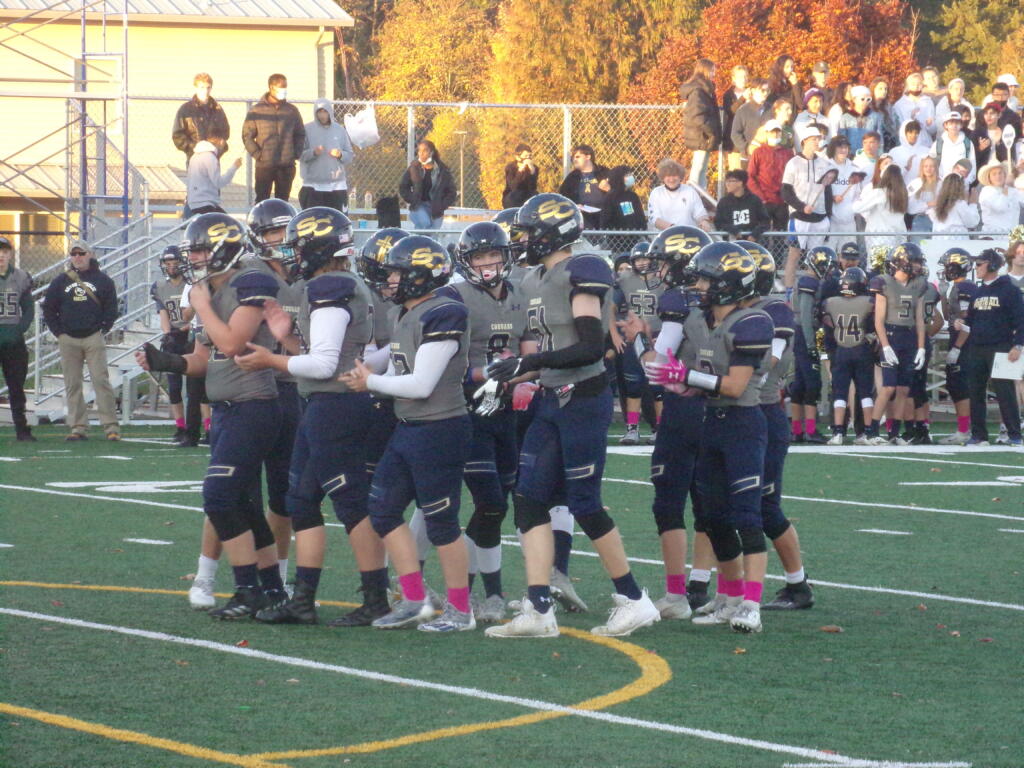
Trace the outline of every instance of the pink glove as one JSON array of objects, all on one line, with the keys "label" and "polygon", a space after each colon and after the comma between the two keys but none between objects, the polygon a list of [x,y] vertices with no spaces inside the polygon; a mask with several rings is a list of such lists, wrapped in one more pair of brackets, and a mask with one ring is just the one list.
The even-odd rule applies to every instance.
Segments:
[{"label": "pink glove", "polygon": [[679,385],[685,385],[688,368],[684,363],[676,359],[673,352],[668,350],[668,363],[650,363],[646,366],[649,382],[660,386]]},{"label": "pink glove", "polygon": [[512,401],[514,411],[526,411],[539,387],[535,382],[521,382],[514,387]]}]

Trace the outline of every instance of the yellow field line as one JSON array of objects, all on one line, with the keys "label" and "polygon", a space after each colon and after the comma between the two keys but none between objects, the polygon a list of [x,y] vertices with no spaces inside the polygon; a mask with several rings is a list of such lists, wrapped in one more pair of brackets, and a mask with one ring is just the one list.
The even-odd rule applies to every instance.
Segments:
[{"label": "yellow field line", "polygon": [[[259,753],[251,756],[267,760],[288,759],[353,754],[365,754],[448,738],[468,735],[485,731],[524,726],[566,716],[570,713],[558,711],[541,711],[504,719],[447,727],[394,738],[328,748]],[[612,692],[572,705],[576,709],[598,711],[640,697],[669,682],[672,672],[667,662],[661,657],[635,644],[611,638],[600,637],[577,629],[560,627],[562,633],[615,650],[628,656],[641,670],[641,676],[631,683]]]},{"label": "yellow field line", "polygon": [[250,768],[288,768],[278,763],[271,763],[262,758],[223,752],[178,741],[156,737],[147,734],[129,730],[115,728],[70,717],[0,702],[0,713],[36,720],[47,724],[98,736],[116,741],[136,744],[214,762]]}]

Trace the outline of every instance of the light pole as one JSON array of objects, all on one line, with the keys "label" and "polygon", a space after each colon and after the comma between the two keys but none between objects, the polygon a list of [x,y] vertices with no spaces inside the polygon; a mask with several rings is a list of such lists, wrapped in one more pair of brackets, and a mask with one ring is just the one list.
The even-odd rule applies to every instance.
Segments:
[{"label": "light pole", "polygon": [[468,131],[463,130],[456,130],[454,133],[460,137],[460,174],[459,193],[460,207],[465,207],[464,194],[464,153],[465,139]]}]

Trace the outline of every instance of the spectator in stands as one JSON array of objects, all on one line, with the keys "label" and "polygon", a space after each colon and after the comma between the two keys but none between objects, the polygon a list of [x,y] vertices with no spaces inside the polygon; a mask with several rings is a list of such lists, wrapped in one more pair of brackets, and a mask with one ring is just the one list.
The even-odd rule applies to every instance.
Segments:
[{"label": "spectator in stands", "polygon": [[853,160],[854,164],[865,172],[869,178],[874,178],[876,165],[879,161],[881,157],[881,134],[875,131],[870,131],[862,135],[862,144],[855,154]]},{"label": "spectator in stands", "polygon": [[1012,125],[1016,133],[1016,138],[1020,138],[1022,135],[1022,117],[1013,109],[1008,107],[1008,102],[1010,94],[1010,88],[1008,84],[1001,82],[997,82],[992,89],[992,102],[996,103],[1000,110],[999,126]]},{"label": "spectator in stands", "polygon": [[839,132],[840,124],[840,120],[844,114],[852,109],[852,92],[853,84],[848,81],[840,83],[835,90],[832,103],[827,111],[827,123],[829,127],[830,136],[834,138]]},{"label": "spectator in stands", "polygon": [[769,92],[768,103],[772,104],[781,99],[790,102],[794,115],[802,105],[802,98],[803,94],[795,68],[795,63],[793,57],[787,54],[783,54],[778,57],[773,65],[768,79],[769,83]]},{"label": "spectator in stands", "polygon": [[82,363],[88,365],[100,422],[109,441],[120,440],[115,397],[109,380],[104,335],[110,331],[119,314],[116,291],[113,281],[102,272],[85,241],[75,240],[70,248],[70,267],[52,280],[46,291],[42,307],[46,325],[57,338],[65,387],[66,423],[69,429],[68,441],[87,440],[88,416],[83,392]]},{"label": "spectator in stands", "polygon": [[199,141],[208,141],[215,145],[222,155],[227,152],[230,127],[224,111],[211,95],[213,83],[212,77],[206,73],[197,73],[193,79],[194,96],[178,108],[172,130],[172,140],[176,148],[186,154],[186,166]]},{"label": "spectator in stands", "polygon": [[758,77],[751,82],[749,90],[749,99],[737,109],[732,122],[731,133],[731,142],[735,152],[739,154],[741,166],[745,166],[752,150],[750,146],[756,137],[758,129],[766,120],[771,113],[766,101],[768,96],[767,81]]},{"label": "spectator in stands", "polygon": [[900,143],[889,152],[895,164],[899,166],[908,185],[918,177],[921,159],[928,154],[928,148],[919,142],[921,127],[918,121],[904,121],[899,130]]},{"label": "spectator in stands", "polygon": [[518,144],[515,149],[515,158],[505,166],[505,187],[502,197],[502,208],[520,207],[524,202],[537,193],[538,169],[532,158],[532,148],[525,144]]},{"label": "spectator in stands", "polygon": [[899,123],[909,120],[916,120],[922,125],[922,129],[927,138],[934,138],[938,128],[935,117],[935,104],[931,97],[923,93],[923,75],[918,71],[907,76],[904,94],[895,104],[893,108],[894,113]]},{"label": "spectator in stands", "polygon": [[865,172],[854,164],[850,158],[850,144],[844,136],[836,136],[828,143],[827,156],[839,173],[832,185],[833,206],[830,220],[830,232],[843,233],[844,239],[848,239],[856,230],[855,217],[853,206],[860,194],[862,183],[866,176]]},{"label": "spectator in stands", "polygon": [[862,148],[864,135],[870,132],[880,133],[883,118],[871,108],[872,97],[869,89],[865,86],[858,85],[851,88],[851,103],[849,107],[839,118],[835,135],[842,135],[846,137],[852,148]]},{"label": "spectator in stands", "polygon": [[[795,143],[794,139],[793,112],[790,102],[785,100],[778,100],[772,107],[772,119],[781,126],[781,146],[788,148],[794,148]],[[750,147],[751,152],[766,142],[766,134],[763,128],[758,131]]]},{"label": "spectator in stands", "polygon": [[242,132],[242,139],[246,149],[255,161],[255,201],[260,202],[271,197],[288,201],[296,171],[295,164],[301,155],[305,144],[305,129],[298,109],[287,101],[287,78],[282,74],[272,74],[268,79],[268,90],[246,116]]},{"label": "spectator in stands", "polygon": [[1005,73],[998,77],[997,82],[1004,84],[1009,88],[1009,96],[1007,103],[1010,108],[1016,112],[1020,112],[1021,108],[1021,104],[1017,97],[1017,93],[1019,88],[1019,84],[1015,76],[1011,73]]},{"label": "spectator in stands", "polygon": [[628,166],[615,166],[609,173],[608,180],[610,189],[607,195],[605,207],[602,209],[599,230],[640,231],[646,230],[646,219],[642,203],[634,189],[636,181],[634,173]]},{"label": "spectator in stands", "polygon": [[726,193],[719,201],[716,209],[714,221],[715,230],[728,233],[734,239],[744,239],[757,241],[772,223],[764,204],[759,197],[747,189],[748,173],[742,170],[732,170],[725,175],[725,187]]},{"label": "spectator in stands", "polygon": [[971,169],[965,177],[968,184],[972,184],[975,178],[973,169],[977,167],[974,146],[967,136],[962,132],[961,114],[955,110],[947,114],[943,121],[943,131],[938,136],[929,151],[929,155],[937,159],[939,167],[939,176],[945,180],[946,176],[954,170],[954,165],[961,160],[966,160],[970,165]]},{"label": "spectator in stands", "polygon": [[940,98],[935,107],[935,113],[937,124],[941,126],[946,114],[961,105],[965,105],[973,110],[973,106],[964,98],[965,86],[963,79],[959,78],[954,78],[948,84],[946,94]]},{"label": "spectator in stands", "polygon": [[220,204],[222,188],[230,183],[242,163],[240,156],[222,175],[220,169],[218,151],[215,145],[208,141],[201,141],[195,146],[193,155],[188,162],[186,202],[183,213],[183,219],[189,219],[193,215],[216,211],[225,212]]},{"label": "spectator in stands", "polygon": [[738,65],[732,68],[732,88],[726,91],[723,97],[722,108],[723,125],[722,136],[722,147],[726,154],[727,169],[738,169],[742,167],[745,148],[735,146],[732,135],[735,116],[739,109],[751,100],[751,89],[749,85],[749,72],[746,66]]},{"label": "spectator in stands", "polygon": [[325,206],[347,213],[349,205],[346,166],[352,162],[355,154],[347,131],[335,118],[332,101],[320,98],[314,104],[314,120],[304,126],[305,142],[299,164],[302,182],[299,194],[300,207],[304,209],[315,206]]},{"label": "spectator in stands", "polygon": [[827,113],[834,102],[836,90],[827,86],[830,72],[828,62],[818,61],[812,69],[812,87],[820,92],[822,97],[822,111]]},{"label": "spectator in stands", "polygon": [[657,173],[662,183],[651,191],[648,202],[647,217],[649,227],[654,230],[662,230],[675,225],[697,226],[711,232],[713,224],[700,195],[693,186],[681,184],[686,172],[683,166],[674,160],[664,159],[658,164]]},{"label": "spectator in stands", "polygon": [[805,126],[796,134],[801,151],[787,162],[782,178],[782,196],[790,208],[790,231],[794,233],[790,240],[790,248],[785,267],[784,283],[788,289],[794,285],[796,265],[801,253],[824,243],[825,235],[829,229],[829,216],[832,207],[831,184],[834,179],[829,172],[834,170],[830,160],[818,158],[820,134],[813,126]]},{"label": "spectator in stands", "polygon": [[872,109],[881,117],[881,128],[879,132],[882,138],[882,149],[887,152],[899,143],[898,129],[900,124],[894,113],[889,97],[889,85],[887,80],[879,77],[871,81],[870,90],[872,97]]},{"label": "spectator in stands", "polygon": [[607,180],[608,170],[605,166],[597,164],[595,152],[591,145],[581,144],[573,148],[571,155],[573,170],[563,179],[558,192],[577,204],[583,213],[585,229],[598,229],[600,222],[600,216],[605,204],[606,197],[610,188]]},{"label": "spectator in stands", "polygon": [[981,216],[981,229],[987,233],[1008,233],[1018,226],[1024,199],[1020,191],[1008,183],[1008,177],[1005,167],[999,163],[983,166],[978,172],[978,179],[982,187],[978,200]]},{"label": "spectator in stands", "polygon": [[890,236],[877,235],[865,238],[868,251],[877,246],[894,246],[906,240],[907,226],[904,218],[908,207],[907,189],[899,167],[890,162],[884,169],[869,191],[863,193],[853,205],[854,213],[862,216],[865,221],[865,231],[871,233],[894,233]]},{"label": "spectator in stands", "polygon": [[436,230],[442,228],[444,213],[456,200],[457,192],[453,177],[446,165],[442,162],[436,147],[432,141],[420,140],[416,147],[417,156],[405,171],[399,185],[399,191],[409,208],[409,219],[415,229],[422,230]]},{"label": "spectator in stands", "polygon": [[911,217],[910,230],[916,232],[931,232],[933,228],[929,211],[935,207],[940,185],[937,159],[925,154],[921,159],[918,167],[919,175],[908,184],[908,213]]},{"label": "spectator in stands", "polygon": [[786,165],[793,156],[792,149],[782,146],[782,126],[774,119],[765,124],[766,143],[756,148],[751,155],[748,167],[748,188],[762,201],[771,220],[771,228],[776,231],[783,231],[787,228],[789,217],[789,209],[782,196],[782,179]]},{"label": "spectator in stands", "polygon": [[928,96],[937,104],[940,99],[946,94],[946,89],[941,85],[938,70],[935,66],[927,66],[922,69],[923,85],[923,93]]},{"label": "spectator in stands", "polygon": [[803,103],[804,109],[794,118],[793,125],[795,130],[799,129],[802,125],[812,123],[819,123],[827,126],[827,119],[823,111],[823,95],[821,91],[815,88],[811,88],[804,93],[803,98]]},{"label": "spectator in stands", "polygon": [[960,173],[952,172],[944,176],[937,197],[935,206],[928,209],[928,214],[932,221],[934,233],[966,233],[980,224],[980,214],[976,205],[967,202],[967,188]]},{"label": "spectator in stands", "polygon": [[3,309],[0,313],[0,366],[8,392],[8,400],[17,440],[31,442],[36,441],[27,423],[24,385],[27,374],[29,356],[24,336],[34,320],[35,305],[32,295],[32,279],[25,271],[15,266],[13,244],[5,237],[0,237],[0,296],[3,300]]},{"label": "spectator in stands", "polygon": [[1007,150],[1002,140],[1003,128],[998,124],[1001,113],[999,106],[994,103],[988,103],[982,110],[982,121],[975,131],[971,132],[971,138],[973,142],[975,151],[975,157],[979,167],[996,162],[1006,162],[1008,155]]},{"label": "spectator in stands", "polygon": [[718,149],[722,140],[722,122],[717,105],[714,82],[715,72],[715,64],[707,58],[701,58],[696,61],[691,78],[683,83],[680,89],[680,97],[685,103],[683,110],[683,133],[684,145],[693,152],[690,170],[689,183],[705,189],[707,184],[707,169],[711,153]]}]

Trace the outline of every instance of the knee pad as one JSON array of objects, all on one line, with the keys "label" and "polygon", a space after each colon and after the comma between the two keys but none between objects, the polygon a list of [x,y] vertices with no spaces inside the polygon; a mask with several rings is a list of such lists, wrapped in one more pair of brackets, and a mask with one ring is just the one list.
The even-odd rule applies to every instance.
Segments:
[{"label": "knee pad", "polygon": [[685,530],[686,526],[683,511],[683,505],[679,503],[671,505],[672,509],[667,505],[655,503],[653,511],[657,529],[659,536],[668,531],[675,530]]},{"label": "knee pad", "polygon": [[866,412],[870,412],[874,405],[874,401],[873,398],[868,397],[861,399],[861,405],[862,409]]},{"label": "knee pad", "polygon": [[847,406],[847,401],[842,399],[836,399],[833,403],[834,408],[837,409],[841,408],[845,409]]},{"label": "knee pad", "polygon": [[306,508],[298,509],[293,506],[293,511],[291,515],[291,523],[293,531],[297,533],[309,529],[324,525],[324,518],[318,507],[316,508]]},{"label": "knee pad", "polygon": [[763,527],[763,531],[766,536],[773,541],[774,541],[787,532],[791,526],[790,522],[784,515],[780,515],[779,519],[766,519]]},{"label": "knee pad", "polygon": [[506,515],[506,509],[499,507],[490,507],[483,505],[476,508],[466,528],[466,535],[480,548],[490,548],[500,546],[501,540],[501,524]]},{"label": "knee pad", "polygon": [[763,553],[767,551],[765,535],[764,531],[759,527],[757,528],[741,528],[738,532],[742,553],[747,555]]},{"label": "knee pad", "polygon": [[602,506],[592,513],[576,516],[576,520],[580,527],[588,537],[592,541],[599,539],[614,529],[615,523],[603,508]]},{"label": "knee pad", "polygon": [[728,562],[734,560],[742,554],[741,542],[736,530],[726,521],[707,521],[706,532],[712,545],[716,558],[720,562]]},{"label": "knee pad", "polygon": [[425,527],[428,540],[434,547],[438,547],[453,543],[463,534],[458,519],[458,506],[453,503],[451,499],[447,498],[423,505]]},{"label": "knee pad", "polygon": [[256,517],[251,526],[254,538],[254,546],[257,551],[264,548],[275,545],[276,541],[272,531],[264,515],[260,512]]},{"label": "knee pad", "polygon": [[517,493],[513,497],[515,525],[520,532],[524,534],[536,526],[550,524],[551,518],[547,503],[529,499]]}]

